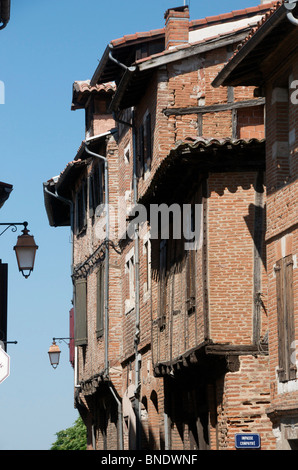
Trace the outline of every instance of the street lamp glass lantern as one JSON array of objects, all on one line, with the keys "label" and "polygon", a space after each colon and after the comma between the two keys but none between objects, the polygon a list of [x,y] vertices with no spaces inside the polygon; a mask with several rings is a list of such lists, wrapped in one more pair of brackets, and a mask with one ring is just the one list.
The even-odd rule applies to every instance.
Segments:
[{"label": "street lamp glass lantern", "polygon": [[35,259],[36,252],[38,248],[34,240],[34,237],[28,233],[26,225],[24,229],[22,235],[18,236],[17,244],[14,248],[16,254],[18,266],[24,277],[28,278],[32,271],[33,271]]},{"label": "street lamp glass lantern", "polygon": [[51,364],[54,369],[57,368],[58,364],[59,364],[60,354],[61,352],[59,347],[54,340],[52,344],[50,347],[48,352],[50,361]]}]

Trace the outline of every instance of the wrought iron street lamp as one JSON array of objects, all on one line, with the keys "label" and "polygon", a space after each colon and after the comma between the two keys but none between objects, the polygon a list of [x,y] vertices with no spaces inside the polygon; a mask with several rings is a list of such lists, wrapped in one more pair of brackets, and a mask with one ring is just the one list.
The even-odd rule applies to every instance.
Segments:
[{"label": "wrought iron street lamp", "polygon": [[50,362],[53,368],[56,369],[59,364],[60,356],[61,352],[59,347],[56,343],[56,340],[63,341],[69,346],[69,343],[67,343],[63,340],[70,340],[73,338],[53,338],[53,342],[48,351]]},{"label": "wrought iron street lamp", "polygon": [[34,266],[36,252],[38,248],[32,235],[29,235],[29,231],[27,228],[29,222],[24,222],[20,223],[0,223],[0,226],[7,226],[0,234],[0,236],[7,230],[10,228],[15,232],[18,225],[23,225],[24,229],[22,230],[23,234],[18,237],[17,243],[14,247],[17,259],[18,266],[19,270],[25,278],[28,278],[33,270]]},{"label": "wrought iron street lamp", "polygon": [[53,368],[56,369],[59,363],[60,356],[61,352],[59,347],[56,343],[54,338],[53,341],[53,342],[48,351],[50,362]]}]

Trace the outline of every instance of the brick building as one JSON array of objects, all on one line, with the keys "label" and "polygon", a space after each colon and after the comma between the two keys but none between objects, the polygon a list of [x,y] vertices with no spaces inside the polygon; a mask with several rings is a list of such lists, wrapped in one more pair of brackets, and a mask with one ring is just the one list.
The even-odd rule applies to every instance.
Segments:
[{"label": "brick building", "polygon": [[217,77],[214,85],[240,86],[256,86],[258,95],[266,97],[266,159],[267,207],[266,247],[267,255],[269,339],[271,405],[265,410],[272,421],[278,449],[297,449],[298,441],[298,388],[296,351],[298,324],[298,272],[297,265],[298,233],[297,229],[298,215],[297,205],[298,195],[298,173],[297,142],[298,126],[297,87],[298,69],[297,65],[298,13],[297,2],[277,2],[275,6],[258,26],[250,38],[242,44],[237,53]]},{"label": "brick building", "polygon": [[265,184],[264,97],[254,97],[254,86],[233,86],[214,88],[211,83],[233,55],[238,45],[271,8],[271,3],[219,16],[190,21],[187,6],[170,9],[165,14],[165,28],[126,36],[110,42],[89,82],[74,82],[72,109],[85,109],[87,135],[74,158],[59,175],[44,184],[45,203],[50,226],[70,225],[73,237],[73,265],[75,336],[75,403],[88,428],[90,449],[235,449],[235,434],[246,432],[260,433],[263,449],[274,449],[275,441],[266,408],[270,405],[268,350],[267,284],[265,246]]}]

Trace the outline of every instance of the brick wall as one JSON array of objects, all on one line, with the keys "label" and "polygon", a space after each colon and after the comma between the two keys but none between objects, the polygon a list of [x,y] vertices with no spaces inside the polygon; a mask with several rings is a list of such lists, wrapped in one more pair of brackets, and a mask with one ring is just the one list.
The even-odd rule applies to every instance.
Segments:
[{"label": "brick wall", "polygon": [[[285,426],[290,423],[292,427],[292,439],[297,439],[297,403],[298,393],[297,378],[283,382],[279,377],[278,371],[280,366],[279,353],[279,339],[278,326],[281,314],[278,310],[277,278],[276,269],[277,262],[290,255],[293,265],[292,293],[293,297],[294,339],[292,351],[293,365],[297,364],[296,349],[298,317],[298,277],[297,260],[298,248],[297,211],[298,189],[297,178],[298,174],[297,163],[298,107],[291,100],[291,81],[298,78],[297,55],[296,51],[293,56],[289,55],[287,60],[280,61],[279,57],[272,59],[268,72],[269,81],[266,85],[266,132],[267,140],[266,145],[267,163],[267,228],[266,233],[267,251],[268,287],[268,311],[270,327],[270,376],[271,404],[268,408],[268,412],[274,423],[278,449],[286,449],[290,448]],[[280,66],[275,69],[277,61]]]},{"label": "brick wall", "polygon": [[[209,174],[208,215],[208,250],[210,302],[210,337],[216,342],[239,344],[250,344],[252,340],[253,284],[253,213],[251,209],[255,202],[255,174],[245,173]],[[164,406],[172,392],[165,393],[165,379],[156,377],[153,367],[156,363],[176,358],[205,340],[206,329],[202,292],[202,247],[197,251],[196,292],[196,312],[190,315],[185,313],[185,263],[168,277],[166,320],[163,328],[159,328],[159,279],[157,274],[159,262],[159,243],[155,240],[151,246],[151,266],[152,272],[150,289],[146,292],[147,266],[143,240],[148,228],[143,226],[139,245],[140,261],[140,327],[139,350],[141,355],[140,370],[140,393],[143,445],[155,449],[164,449],[167,438],[164,419]],[[197,137],[199,130],[197,114],[165,115],[164,109],[227,103],[228,95],[226,88],[214,89],[210,84],[227,59],[229,53],[223,48],[206,53],[203,58],[189,59],[165,66],[157,70],[136,109],[136,128],[142,123],[146,112],[151,113],[153,156],[150,169],[138,180],[138,195],[144,194],[162,160],[166,158],[177,141]],[[264,411],[268,397],[266,358],[246,356],[241,359],[241,370],[227,374],[225,383],[213,383],[218,400],[215,405],[210,397],[210,408],[214,418],[210,427],[210,448],[232,448],[233,433],[237,429],[261,432],[266,446],[271,446],[269,426]],[[109,355],[111,381],[129,409],[129,394],[135,385],[135,304],[129,302],[129,280],[126,263],[135,246],[134,242],[127,240],[121,247],[121,254],[110,250]],[[107,150],[110,172],[110,200],[117,208],[120,200],[123,204],[124,220],[133,201],[133,142],[131,129],[119,124],[117,141],[111,140]],[[94,336],[96,304],[95,306],[96,276],[92,273],[88,279],[88,346],[85,352],[79,351],[79,380],[86,381],[103,368],[104,352],[104,341]],[[202,134],[206,137],[232,137],[232,111],[204,114],[202,120]],[[98,448],[115,448],[117,435],[114,419],[115,403],[110,404],[111,394],[101,393],[98,385],[95,392],[101,396],[97,405],[86,404],[94,414],[105,400],[109,405],[107,413],[108,429],[107,440],[103,442],[102,429],[98,425],[97,436]],[[262,107],[238,112],[238,136],[243,138],[262,137]],[[190,423],[176,419],[174,411],[168,427],[172,449],[189,449],[193,444],[187,430]],[[74,263],[82,262],[96,248],[95,228],[88,220],[88,230],[84,236],[76,238],[74,244]],[[234,89],[234,100],[253,98],[252,89]],[[124,427],[124,445],[127,450],[132,444],[129,427]],[[191,387],[183,391],[190,410],[195,401],[191,398],[193,391]],[[266,313],[262,312],[261,335],[265,334],[267,323]],[[220,435],[219,444],[216,443],[216,417]],[[262,282],[266,293],[266,281],[263,267]],[[177,399],[174,409],[178,413],[179,403]],[[121,118],[130,119],[127,111]]]}]

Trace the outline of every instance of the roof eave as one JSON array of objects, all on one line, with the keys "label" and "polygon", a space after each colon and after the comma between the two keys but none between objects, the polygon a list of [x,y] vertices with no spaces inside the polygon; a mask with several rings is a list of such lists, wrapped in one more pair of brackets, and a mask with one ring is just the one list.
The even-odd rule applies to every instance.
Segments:
[{"label": "roof eave", "polygon": [[9,184],[0,182],[0,209],[8,199],[12,190],[13,190],[13,186]]},{"label": "roof eave", "polygon": [[0,26],[0,30],[4,29],[7,25],[10,19],[11,0],[2,0],[0,9],[1,8],[0,12],[1,18],[0,16],[0,21],[2,24]]},{"label": "roof eave", "polygon": [[[236,84],[236,79],[232,77],[232,74],[237,68],[247,57],[254,49],[281,21],[285,19],[288,11],[283,4],[268,18],[254,34],[240,49],[235,55],[224,67],[214,80],[213,79],[212,85],[216,88],[220,86],[224,86],[239,85],[239,78]],[[255,84],[257,85],[258,78]]]},{"label": "roof eave", "polygon": [[92,77],[90,81],[90,86],[95,86],[100,80],[100,78],[109,60],[109,55],[112,49],[113,49],[113,44],[109,43],[106,48]]},{"label": "roof eave", "polygon": [[[186,192],[190,187],[190,181],[191,175],[214,173],[258,171],[265,171],[265,139],[252,139],[248,140],[242,139],[208,139],[200,138],[194,141],[185,141],[177,142],[176,147],[172,149],[157,169],[149,185],[145,191],[140,197],[138,203],[147,206],[153,203],[157,203],[166,202],[170,204],[177,201],[185,196]],[[178,190],[179,185],[183,186],[183,190]]]},{"label": "roof eave", "polygon": [[[243,30],[230,32],[219,37],[208,39],[196,44],[189,44],[186,46],[168,51],[164,54],[159,54],[137,62],[133,66],[126,69],[118,86],[116,92],[110,105],[109,111],[116,111],[123,108],[123,98],[127,95],[128,87],[136,76],[138,80],[143,80],[145,84],[149,73],[152,72],[162,66],[194,56],[204,52],[232,44],[244,39],[248,31],[248,27]],[[136,96],[134,92],[131,99],[126,100],[126,107],[135,105]]]}]

